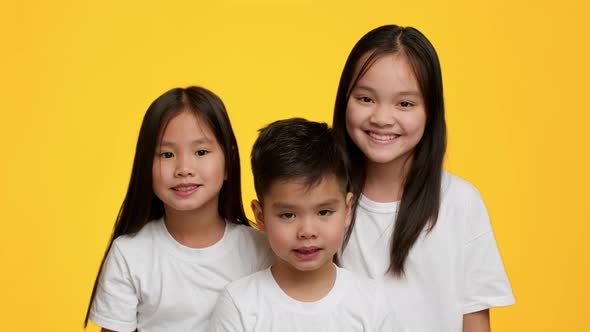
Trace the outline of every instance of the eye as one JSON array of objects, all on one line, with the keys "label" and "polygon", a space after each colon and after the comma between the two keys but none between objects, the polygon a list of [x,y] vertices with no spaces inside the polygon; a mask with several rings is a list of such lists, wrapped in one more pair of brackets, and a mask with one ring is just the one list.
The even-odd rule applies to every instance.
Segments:
[{"label": "eye", "polygon": [[160,153],[160,156],[167,159],[171,158],[175,155],[171,152],[162,152],[164,153]]},{"label": "eye", "polygon": [[209,153],[209,151],[205,150],[197,150],[196,153],[198,156],[203,156]]},{"label": "eye", "polygon": [[356,99],[363,103],[372,103],[374,102],[372,98],[365,96],[361,96]]},{"label": "eye", "polygon": [[406,107],[410,107],[414,105],[411,102],[407,101],[402,101],[401,103],[400,101],[400,106],[406,108]]},{"label": "eye", "polygon": [[288,212],[284,213],[283,213],[278,216],[282,219],[290,220],[288,219],[293,219],[297,216],[293,213]]},{"label": "eye", "polygon": [[318,214],[321,216],[329,216],[333,214],[333,211],[325,209],[326,210],[320,210]]}]

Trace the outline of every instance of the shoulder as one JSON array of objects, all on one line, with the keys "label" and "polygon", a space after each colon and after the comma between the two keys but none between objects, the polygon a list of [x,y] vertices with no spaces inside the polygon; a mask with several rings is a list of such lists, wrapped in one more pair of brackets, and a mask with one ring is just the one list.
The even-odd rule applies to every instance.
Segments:
[{"label": "shoulder", "polygon": [[488,213],[487,208],[477,188],[469,182],[457,176],[445,171],[443,175],[443,185],[441,209],[439,216],[439,222],[441,217],[453,220],[455,224],[462,227],[462,233],[465,241],[468,242],[477,237],[483,234],[492,232],[491,225]]},{"label": "shoulder", "polygon": [[113,242],[111,250],[116,251],[125,256],[134,255],[145,255],[146,250],[149,250],[155,247],[158,242],[160,242],[162,227],[164,227],[162,219],[149,221],[146,225],[145,224],[139,232],[132,234],[128,234],[117,237]]},{"label": "shoulder", "polygon": [[479,191],[473,184],[462,178],[448,172],[444,171],[442,179],[441,198],[441,205],[442,209],[449,209],[458,210],[468,214],[474,214],[487,213],[486,207]]},{"label": "shoulder", "polygon": [[344,282],[350,285],[356,285],[362,287],[367,287],[372,288],[376,287],[377,283],[375,280],[369,278],[342,267],[337,267],[338,278]]},{"label": "shoulder", "polygon": [[267,274],[270,273],[268,268],[263,270],[256,272],[229,283],[225,287],[230,294],[235,294],[239,293],[244,292],[251,289],[259,288],[267,282]]},{"label": "shoulder", "polygon": [[377,281],[356,273],[347,269],[338,267],[338,279],[342,284],[348,295],[357,298],[366,298],[369,302],[373,301],[378,293],[379,285]]},{"label": "shoulder", "polygon": [[338,273],[346,283],[346,295],[343,305],[352,309],[357,315],[361,315],[368,320],[375,331],[400,331],[397,316],[397,310],[395,306],[392,306],[391,299],[387,298],[388,293],[384,291],[384,285],[377,281],[357,274],[351,271],[344,269],[339,269]]},{"label": "shoulder", "polygon": [[268,267],[272,263],[274,255],[272,253],[267,237],[261,232],[252,227],[232,223],[228,223],[228,230],[232,242],[237,244],[238,248],[237,251],[244,261],[249,261],[256,265],[256,271]]},{"label": "shoulder", "polygon": [[262,289],[268,285],[268,274],[270,274],[270,270],[268,268],[246,276],[245,276],[226,285],[224,291],[227,297],[231,298],[234,303],[239,306],[239,303],[246,301],[251,303],[260,294],[264,293]]},{"label": "shoulder", "polygon": [[262,242],[266,242],[266,237],[259,231],[252,227],[240,224],[233,223],[228,221],[228,228],[229,232],[239,237],[240,240],[246,244],[257,245]]},{"label": "shoulder", "polygon": [[208,331],[214,332],[245,331],[246,327],[243,325],[244,321],[240,309],[240,304],[236,303],[235,297],[230,292],[226,286],[221,292],[217,300],[209,319],[209,324]]},{"label": "shoulder", "polygon": [[442,176],[442,187],[443,197],[449,196],[453,198],[461,198],[466,200],[475,199],[482,199],[478,189],[471,183],[464,179],[445,170]]}]

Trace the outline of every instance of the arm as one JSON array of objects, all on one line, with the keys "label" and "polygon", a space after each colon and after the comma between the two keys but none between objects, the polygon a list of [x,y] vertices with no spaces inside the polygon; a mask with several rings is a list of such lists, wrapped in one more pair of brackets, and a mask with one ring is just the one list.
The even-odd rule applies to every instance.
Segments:
[{"label": "arm", "polygon": [[122,253],[114,242],[108,253],[101,271],[89,314],[89,320],[98,325],[106,331],[134,331],[137,327],[137,314],[138,298],[127,261]]},{"label": "arm", "polygon": [[463,332],[490,332],[490,326],[489,309],[483,310],[463,315]]},{"label": "arm", "polygon": [[514,298],[493,233],[486,207],[478,192],[476,191],[467,197],[464,211],[466,219],[464,243],[464,270],[463,307],[463,331],[490,331],[490,325],[489,308],[514,304]]}]

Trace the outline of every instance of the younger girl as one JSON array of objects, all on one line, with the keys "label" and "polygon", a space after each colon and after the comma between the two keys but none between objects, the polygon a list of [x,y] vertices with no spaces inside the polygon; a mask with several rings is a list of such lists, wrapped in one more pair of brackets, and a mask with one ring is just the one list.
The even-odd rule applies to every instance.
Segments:
[{"label": "younger girl", "polygon": [[139,135],[129,186],[114,227],[114,231],[94,286],[85,322],[89,319],[102,327],[104,331],[205,331],[211,313],[220,291],[229,282],[269,266],[270,250],[264,237],[249,226],[242,207],[239,156],[235,137],[222,101],[210,91],[199,87],[172,89],[155,100],[145,114]]},{"label": "younger girl", "polygon": [[393,305],[398,311],[400,319],[413,331],[489,331],[489,307],[513,304],[514,298],[496,244],[486,209],[478,191],[470,183],[443,170],[446,136],[441,72],[438,57],[431,43],[416,29],[387,25],[369,32],[356,43],[345,64],[337,92],[333,124],[338,141],[347,151],[351,160],[351,188],[356,199],[353,209],[356,221],[346,237],[346,244],[339,259],[342,266],[383,281]]}]

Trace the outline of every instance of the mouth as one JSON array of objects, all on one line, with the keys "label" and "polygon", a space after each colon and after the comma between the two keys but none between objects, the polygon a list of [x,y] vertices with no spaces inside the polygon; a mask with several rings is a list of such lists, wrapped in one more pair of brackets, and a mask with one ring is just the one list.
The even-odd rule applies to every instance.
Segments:
[{"label": "mouth", "polygon": [[396,139],[402,135],[395,134],[393,133],[387,134],[379,134],[372,131],[366,131],[367,135],[371,137],[373,140],[381,142],[388,142]]},{"label": "mouth", "polygon": [[200,185],[189,183],[191,184],[182,184],[172,187],[171,190],[177,195],[182,196],[186,196],[190,195],[196,191],[200,186]]},{"label": "mouth", "polygon": [[294,253],[296,257],[303,260],[307,260],[312,259],[318,256],[321,250],[323,250],[324,249],[318,247],[312,246],[308,247],[301,247],[293,250]]}]

